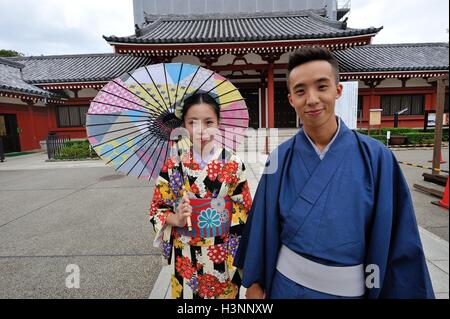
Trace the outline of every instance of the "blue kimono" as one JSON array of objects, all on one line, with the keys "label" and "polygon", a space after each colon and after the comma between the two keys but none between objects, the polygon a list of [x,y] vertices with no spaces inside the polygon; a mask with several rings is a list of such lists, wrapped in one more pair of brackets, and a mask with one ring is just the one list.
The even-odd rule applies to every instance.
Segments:
[{"label": "blue kimono", "polygon": [[270,156],[266,166],[277,157],[278,169],[274,174],[262,174],[234,264],[243,270],[243,286],[247,287],[257,282],[265,289],[267,298],[339,298],[300,285],[286,278],[275,269],[281,245],[308,259],[324,265],[338,266],[375,265],[379,266],[379,286],[365,290],[364,298],[434,298],[433,291],[421,243],[410,193],[400,168],[392,152],[378,141],[350,130],[342,123],[335,140],[321,161],[302,128],[294,137],[279,146],[277,156],[275,150]]}]

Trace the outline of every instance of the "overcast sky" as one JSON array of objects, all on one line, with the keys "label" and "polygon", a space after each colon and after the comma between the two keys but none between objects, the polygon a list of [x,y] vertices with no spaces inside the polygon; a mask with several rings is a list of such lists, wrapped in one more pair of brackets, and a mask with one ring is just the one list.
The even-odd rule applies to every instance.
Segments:
[{"label": "overcast sky", "polygon": [[[28,55],[70,54],[112,52],[111,48],[101,36],[110,35],[124,36],[132,34],[134,30],[132,0],[0,0],[0,49],[9,49],[18,51]],[[448,42],[449,8],[449,0],[352,0],[348,26],[354,28],[376,27],[384,26],[383,30],[375,37],[374,43],[435,42]]]}]

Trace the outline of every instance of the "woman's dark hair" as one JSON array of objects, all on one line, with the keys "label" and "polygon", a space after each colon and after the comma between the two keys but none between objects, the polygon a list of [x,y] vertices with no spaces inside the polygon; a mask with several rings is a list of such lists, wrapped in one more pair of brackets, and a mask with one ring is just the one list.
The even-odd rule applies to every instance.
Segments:
[{"label": "woman's dark hair", "polygon": [[211,106],[215,112],[219,121],[220,117],[220,106],[218,102],[210,95],[206,93],[197,93],[185,99],[182,110],[182,121],[184,124],[185,116],[186,115],[188,110],[194,105],[205,103]]}]

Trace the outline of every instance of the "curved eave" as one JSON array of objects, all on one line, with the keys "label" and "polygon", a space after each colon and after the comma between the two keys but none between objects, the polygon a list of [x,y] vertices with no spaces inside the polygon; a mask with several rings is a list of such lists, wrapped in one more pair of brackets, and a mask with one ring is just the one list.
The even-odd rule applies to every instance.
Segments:
[{"label": "curved eave", "polygon": [[107,79],[109,80],[93,81],[83,81],[71,82],[69,81],[65,82],[61,81],[55,82],[48,82],[42,83],[36,84],[43,89],[48,90],[71,89],[84,89],[88,88],[99,89],[101,88],[108,83],[108,82],[113,79]]},{"label": "curved eave", "polygon": [[197,39],[193,41],[190,39],[176,39],[175,41],[171,39],[152,39],[123,37],[109,36],[102,36],[111,45],[125,44],[164,45],[189,44],[191,45],[221,43],[231,44],[242,43],[267,42],[271,42],[313,40],[318,41],[326,39],[338,39],[362,36],[374,36],[384,28],[382,27],[378,28],[371,28],[363,30],[354,29],[350,29],[339,34],[334,33],[312,34],[299,36],[294,34],[279,37],[275,36],[264,36],[242,37],[237,37],[230,41],[223,37]]},{"label": "curved eave", "polygon": [[114,48],[116,53],[149,56],[166,56],[182,54],[197,54],[218,55],[230,53],[230,54],[265,53],[285,53],[299,48],[306,45],[320,45],[332,49],[340,50],[351,47],[366,45],[370,44],[375,33],[349,37],[314,39],[274,41],[232,42],[198,43],[147,44],[131,43],[110,43]]},{"label": "curved eave", "polygon": [[52,79],[38,80],[28,81],[28,83],[39,86],[47,85],[52,84],[75,84],[86,83],[86,82],[90,83],[94,83],[101,82],[101,83],[110,81],[117,77],[118,76],[114,77],[106,77],[86,78],[64,79]]},{"label": "curved eave", "polygon": [[44,101],[56,103],[64,103],[67,99],[53,95],[45,95],[37,93],[26,92],[21,90],[8,89],[4,86],[0,86],[0,97],[17,98],[25,100],[28,100],[36,102],[39,101]]},{"label": "curved eave", "polygon": [[208,41],[188,41],[188,39],[182,39],[178,41],[164,40],[159,39],[154,40],[135,38],[121,37],[109,36],[111,37],[103,36],[103,38],[111,45],[160,45],[162,46],[169,45],[173,46],[194,45],[192,46],[217,44],[224,45],[249,44],[262,43],[276,43],[310,41],[315,41],[317,42],[331,40],[340,40],[364,37],[374,37],[383,27],[379,28],[372,28],[367,30],[367,32],[362,32],[359,30],[350,30],[344,35],[340,34],[334,35],[332,33],[315,35],[313,34],[306,36],[294,36],[296,35],[274,38],[276,37],[262,37],[246,38],[242,37],[229,41],[223,38],[215,38]]},{"label": "curved eave", "polygon": [[50,98],[55,96],[54,95],[50,93],[47,94],[43,92],[27,89],[23,89],[6,85],[0,85],[0,91],[2,91],[20,94],[30,95],[38,97],[46,98]]},{"label": "curved eave", "polygon": [[405,78],[425,78],[434,77],[442,75],[445,75],[449,73],[449,69],[437,69],[425,70],[413,69],[415,70],[401,71],[389,70],[381,71],[359,72],[341,72],[340,76],[342,80],[353,79],[360,79],[364,80],[368,79]]}]

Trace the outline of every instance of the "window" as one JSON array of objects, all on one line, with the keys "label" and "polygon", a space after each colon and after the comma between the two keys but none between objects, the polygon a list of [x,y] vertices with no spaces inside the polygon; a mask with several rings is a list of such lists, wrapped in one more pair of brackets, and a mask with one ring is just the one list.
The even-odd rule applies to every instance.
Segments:
[{"label": "window", "polygon": [[387,116],[391,116],[395,113],[404,109],[405,107],[409,110],[401,115],[424,115],[424,103],[425,99],[424,95],[416,94],[414,95],[385,95],[381,96],[381,107],[383,111],[382,115]]},{"label": "window", "polygon": [[86,113],[88,112],[89,106],[58,106],[57,111],[58,127],[80,127],[85,125],[86,121]]}]

